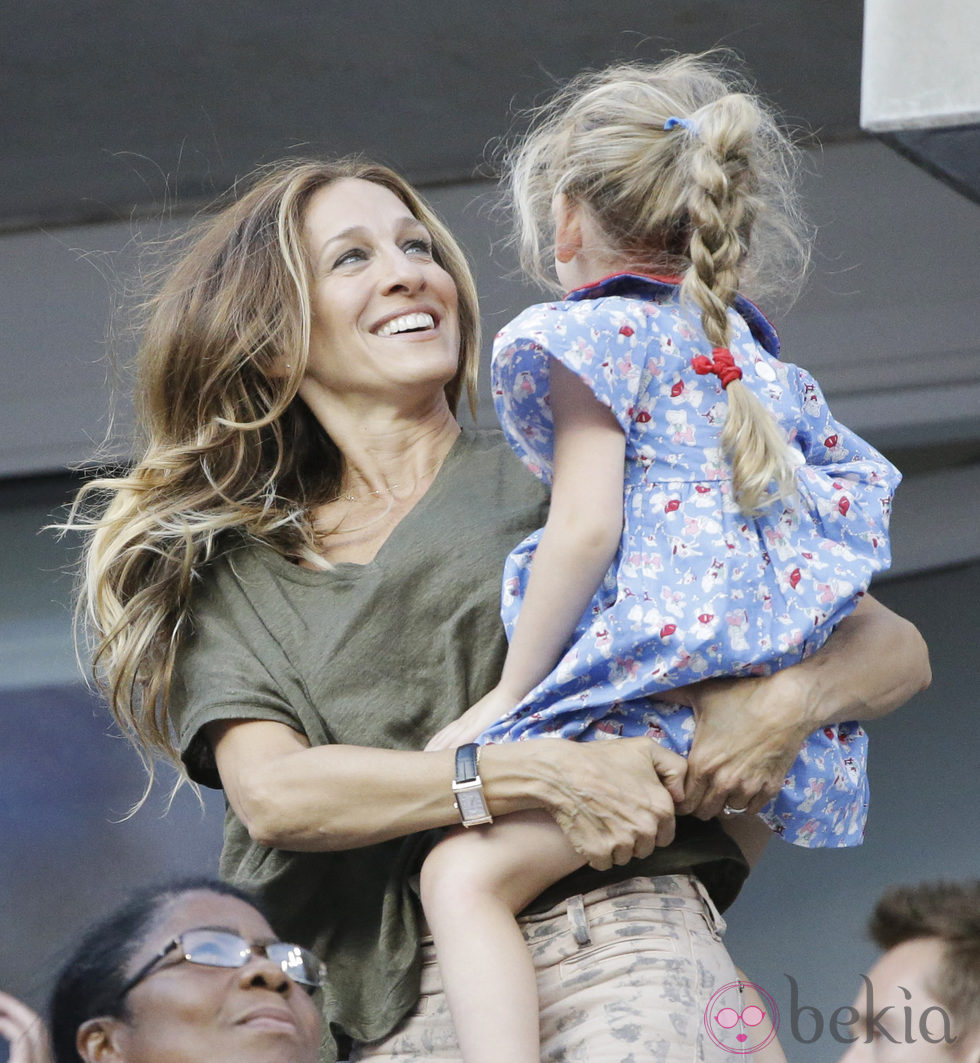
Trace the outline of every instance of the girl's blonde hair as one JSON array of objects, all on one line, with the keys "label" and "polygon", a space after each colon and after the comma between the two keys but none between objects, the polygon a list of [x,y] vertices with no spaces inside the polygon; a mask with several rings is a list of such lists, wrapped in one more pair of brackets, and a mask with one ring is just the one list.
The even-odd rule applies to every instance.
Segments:
[{"label": "girl's blonde hair", "polygon": [[105,693],[116,721],[141,754],[149,775],[144,798],[152,786],[154,758],[160,755],[181,770],[167,712],[176,651],[188,620],[193,586],[203,565],[228,546],[251,538],[290,556],[320,562],[311,516],[314,507],[338,494],[343,465],[339,450],[297,395],[310,349],[312,270],[302,231],[307,204],[318,189],[344,179],[366,180],[391,190],[430,231],[435,259],[453,278],[459,295],[460,363],[444,392],[454,414],[464,389],[473,412],[480,343],[476,288],[464,255],[454,238],[409,184],[390,169],[356,158],[328,162],[305,160],[280,162],[256,173],[233,203],[200,221],[178,244],[156,292],[144,304],[135,393],[141,459],[126,473],[95,478],[81,488],[65,528],[88,531],[77,611],[91,641],[94,679]]},{"label": "girl's blonde hair", "polygon": [[[778,291],[795,295],[809,259],[809,240],[795,198],[799,154],[770,111],[714,53],[697,56],[679,56],[656,65],[620,64],[573,78],[553,99],[532,113],[530,130],[507,160],[507,175],[515,219],[515,238],[524,270],[537,281],[555,290],[553,200],[559,194],[590,212],[607,246],[600,249],[635,271],[682,277],[681,296],[700,307],[703,329],[712,347],[728,348],[731,332],[728,310],[740,290],[756,297]],[[740,380],[727,386],[729,410],[721,442],[732,464],[735,494],[742,512],[753,514],[794,490],[794,464],[789,446],[771,415]]]}]

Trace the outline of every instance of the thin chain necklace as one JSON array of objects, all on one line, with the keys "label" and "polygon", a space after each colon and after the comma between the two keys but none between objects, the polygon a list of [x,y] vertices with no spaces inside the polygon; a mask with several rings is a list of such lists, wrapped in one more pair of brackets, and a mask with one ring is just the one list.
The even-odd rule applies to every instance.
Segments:
[{"label": "thin chain necklace", "polygon": [[[375,498],[379,498],[386,495],[392,497],[395,490],[402,486],[402,481],[389,484],[385,487],[371,491],[367,491],[360,495],[355,495],[349,492],[342,492],[329,501],[364,502],[368,502]],[[412,481],[410,487],[412,491],[425,479],[434,476],[445,462],[445,455],[423,472]]]}]

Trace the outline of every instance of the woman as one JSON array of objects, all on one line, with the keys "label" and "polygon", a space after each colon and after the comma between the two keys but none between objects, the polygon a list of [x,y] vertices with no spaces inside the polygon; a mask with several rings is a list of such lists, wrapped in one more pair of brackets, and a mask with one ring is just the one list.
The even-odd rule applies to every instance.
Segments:
[{"label": "woman", "polygon": [[324,983],[323,963],[303,948],[280,942],[261,913],[243,892],[215,880],[193,879],[143,891],[87,932],[57,978],[50,1005],[51,1057],[39,1018],[10,998],[2,1002],[13,1025],[0,1029],[12,1039],[12,1063],[108,1063],[153,1063],[157,1060],[181,1063],[314,1063],[320,1042],[319,1006],[311,997]]},{"label": "woman", "polygon": [[[509,549],[542,521],[545,498],[497,433],[461,432],[453,413],[464,389],[472,401],[478,345],[477,307],[470,274],[453,238],[406,183],[386,169],[356,162],[287,164],[272,170],[197,233],[156,297],[144,335],[138,396],[148,449],[129,475],[97,481],[88,489],[112,498],[95,525],[87,562],[87,604],[99,639],[96,656],[116,717],[144,752],[182,760],[192,780],[224,788],[228,801],[222,876],[258,891],[282,931],[328,960],[331,1023],[355,1045],[352,1058],[458,1058],[430,962],[421,970],[418,905],[411,883],[434,830],[456,822],[453,751],[418,753],[429,737],[487,692],[496,680],[506,646],[498,614],[500,568]],[[603,983],[602,936],[636,935],[630,963],[669,921],[665,909],[690,907],[701,930],[682,934],[690,968],[730,974],[715,908],[731,902],[746,872],[742,856],[713,819],[724,808],[757,810],[777,789],[804,736],[827,721],[886,713],[926,683],[925,650],[912,627],[868,600],[817,657],[769,679],[715,683],[689,695],[701,719],[681,795],[685,763],[644,738],[580,745],[559,740],[517,743],[485,749],[477,778],[460,778],[460,808],[472,820],[540,807],[549,810],[592,866],[561,882],[526,911],[526,932],[541,955],[544,1051],[588,1041],[595,1058],[621,1059],[625,1023],[612,1023],[594,997],[576,1000],[558,974],[571,955]],[[616,914],[645,907],[653,927],[615,926]],[[644,999],[634,1010],[682,1020]]]}]

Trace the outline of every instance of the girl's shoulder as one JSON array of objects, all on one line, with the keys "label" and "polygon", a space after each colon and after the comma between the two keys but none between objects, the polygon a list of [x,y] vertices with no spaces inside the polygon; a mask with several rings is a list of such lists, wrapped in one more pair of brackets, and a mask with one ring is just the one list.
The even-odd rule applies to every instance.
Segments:
[{"label": "girl's shoulder", "polygon": [[494,345],[497,349],[516,343],[540,345],[548,350],[555,341],[565,343],[571,338],[582,338],[593,342],[603,336],[627,336],[669,326],[671,315],[679,312],[679,302],[666,296],[659,298],[640,298],[633,296],[610,294],[588,299],[560,299],[529,306],[504,326],[496,335]]},{"label": "girl's shoulder", "polygon": [[[694,353],[703,353],[704,339],[699,308],[681,299],[680,283],[674,278],[663,278],[632,274],[615,274],[557,299],[528,306],[497,333],[494,343],[495,357],[519,348],[554,351],[570,344],[589,346],[607,345],[640,347],[652,343],[665,355],[682,355],[691,347]],[[735,334],[755,344],[769,357],[778,358],[781,345],[772,323],[754,303],[739,294],[730,310]]]}]

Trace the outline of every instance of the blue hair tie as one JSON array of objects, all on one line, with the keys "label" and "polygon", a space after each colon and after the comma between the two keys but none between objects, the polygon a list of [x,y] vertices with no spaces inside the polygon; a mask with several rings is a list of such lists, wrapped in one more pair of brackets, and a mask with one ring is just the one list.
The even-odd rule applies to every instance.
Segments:
[{"label": "blue hair tie", "polygon": [[664,131],[669,131],[674,129],[679,126],[685,128],[691,133],[697,135],[697,130],[695,124],[691,119],[672,116],[666,119],[663,126]]}]

